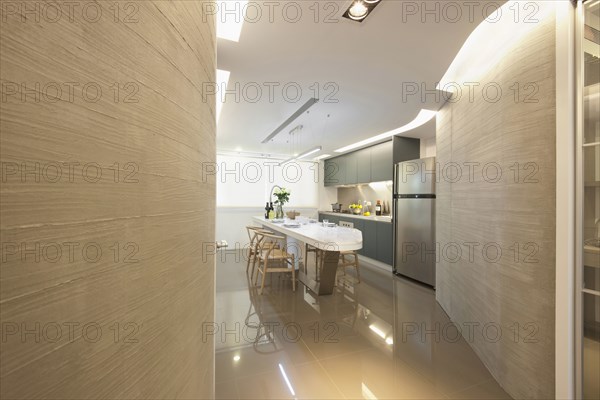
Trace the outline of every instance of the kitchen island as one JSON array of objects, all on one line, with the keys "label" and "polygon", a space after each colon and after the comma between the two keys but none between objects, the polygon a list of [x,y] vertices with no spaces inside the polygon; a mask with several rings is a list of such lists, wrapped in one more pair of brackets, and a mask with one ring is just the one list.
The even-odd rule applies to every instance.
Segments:
[{"label": "kitchen island", "polygon": [[[255,222],[270,230],[275,231],[286,236],[286,242],[288,249],[295,249],[302,254],[297,254],[303,262],[298,275],[298,280],[317,295],[325,295],[332,294],[338,265],[340,251],[360,250],[362,246],[362,232],[356,229],[340,227],[325,227],[319,222],[302,224],[298,227],[286,227],[290,221],[276,223],[261,216],[253,218]],[[307,261],[305,251],[305,244],[309,245],[324,251],[323,264],[319,282],[309,277],[307,271]]]}]

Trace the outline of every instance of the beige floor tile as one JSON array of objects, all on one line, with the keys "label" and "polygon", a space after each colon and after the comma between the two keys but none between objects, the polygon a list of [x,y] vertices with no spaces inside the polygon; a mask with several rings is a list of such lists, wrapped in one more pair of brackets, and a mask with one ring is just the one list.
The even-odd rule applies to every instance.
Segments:
[{"label": "beige floor tile", "polygon": [[239,397],[235,380],[231,380],[218,383],[215,384],[215,399],[224,400],[235,400],[239,399]]},{"label": "beige floor tile", "polygon": [[256,399],[285,399],[289,398],[316,399],[341,399],[343,397],[329,377],[318,363],[314,362],[308,364],[296,365],[283,364],[277,366],[268,372],[258,375],[246,378],[237,379],[238,390],[241,398]]},{"label": "beige floor tile", "polygon": [[499,385],[496,381],[492,379],[458,392],[452,393],[447,396],[452,399],[477,400],[510,400],[511,398]]},{"label": "beige floor tile", "polygon": [[[244,265],[223,265],[217,280],[217,322],[229,328],[239,325],[245,333],[239,338],[232,334],[217,338],[216,375],[218,395],[257,399],[292,398],[319,398],[439,399],[443,398],[488,399],[504,398],[506,394],[495,381],[464,338],[454,342],[442,336],[440,341],[433,335],[403,335],[407,324],[417,324],[424,330],[449,323],[449,319],[437,302],[433,290],[390,275],[366,264],[361,265],[361,284],[340,284],[331,296],[316,296],[300,284],[293,293],[288,281],[274,277],[273,286],[262,295],[248,282]],[[258,325],[262,330],[259,344],[254,344]],[[294,394],[283,377],[279,364],[285,370]],[[228,280],[223,287],[218,280]],[[231,387],[234,380],[237,392]]]},{"label": "beige floor tile", "polygon": [[321,361],[324,368],[331,377],[333,381],[346,398],[408,399],[437,399],[446,398],[443,394],[436,390],[427,379],[405,366],[399,368],[391,350],[385,353],[379,350],[371,349],[352,354],[331,358]]}]

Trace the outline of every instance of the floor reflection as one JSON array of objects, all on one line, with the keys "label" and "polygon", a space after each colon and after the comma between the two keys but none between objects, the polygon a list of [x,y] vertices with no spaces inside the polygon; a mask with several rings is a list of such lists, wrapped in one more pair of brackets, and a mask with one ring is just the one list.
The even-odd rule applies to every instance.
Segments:
[{"label": "floor reflection", "polygon": [[395,277],[363,263],[361,267],[361,283],[357,285],[350,275],[340,280],[333,295],[317,297],[301,285],[292,293],[290,277],[273,275],[262,297],[249,282],[245,269],[245,262],[238,257],[226,257],[217,263],[217,306],[215,330],[216,354],[216,397],[231,399],[253,398],[270,399],[293,398],[438,399],[442,398],[503,399],[510,398],[498,385],[465,341],[451,332],[447,316],[435,301],[433,291]]}]

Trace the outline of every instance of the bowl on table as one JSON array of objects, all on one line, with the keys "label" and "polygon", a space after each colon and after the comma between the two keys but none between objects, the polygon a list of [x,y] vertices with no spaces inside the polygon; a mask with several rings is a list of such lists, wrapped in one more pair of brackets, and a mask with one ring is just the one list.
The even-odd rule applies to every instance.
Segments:
[{"label": "bowl on table", "polygon": [[291,220],[295,220],[296,217],[300,215],[300,213],[295,211],[288,211],[290,212],[286,212],[286,216]]}]

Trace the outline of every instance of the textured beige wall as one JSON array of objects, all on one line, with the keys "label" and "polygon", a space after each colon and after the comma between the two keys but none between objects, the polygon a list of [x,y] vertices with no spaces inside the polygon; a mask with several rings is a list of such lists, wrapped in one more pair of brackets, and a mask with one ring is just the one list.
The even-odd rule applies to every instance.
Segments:
[{"label": "textured beige wall", "polygon": [[[468,324],[478,324],[474,336],[467,339],[482,360],[505,390],[515,398],[554,398],[555,198],[555,24],[553,15],[535,24],[532,30],[481,77],[459,76],[461,82],[499,83],[505,95],[495,104],[476,94],[473,102],[466,100],[446,104],[440,112],[437,121],[437,160],[442,168],[452,162],[461,165],[465,176],[456,183],[451,179],[441,179],[438,188],[436,229],[437,239],[441,246],[460,245],[462,253],[456,262],[457,250],[441,256],[437,268],[437,299],[455,323],[464,328]],[[522,89],[526,83],[535,83],[539,90],[533,97],[537,102],[523,102],[525,94],[533,91],[521,92],[519,101],[515,100],[514,91],[509,88],[517,82]],[[487,163],[498,163],[504,175],[497,183],[491,183],[482,178],[482,168]],[[469,182],[467,162],[476,162],[473,182]],[[491,47],[495,46],[494,26],[490,23],[488,40]],[[488,181],[495,181],[495,172],[492,168],[487,176]],[[477,70],[477,65],[465,64],[463,70]],[[519,163],[520,176],[515,179],[514,164]],[[537,168],[533,181],[525,179],[534,171],[533,166]],[[496,341],[496,327],[502,330],[502,337]],[[499,247],[503,255],[497,260],[495,250]],[[487,243],[489,252],[484,257],[483,248]],[[483,326],[490,324],[486,336]],[[515,242],[520,250],[515,257]],[[470,260],[470,246],[474,249]],[[516,323],[519,334],[515,336]]]},{"label": "textured beige wall", "polygon": [[[213,20],[202,16],[202,1],[146,1],[134,2],[60,2],[62,15],[42,1],[2,2],[1,45],[1,77],[2,83],[0,160],[2,164],[1,219],[0,315],[2,324],[0,375],[1,398],[210,398],[213,393],[213,342],[202,340],[202,323],[214,319],[214,258],[203,256],[203,243],[214,243],[215,186],[213,179],[203,180],[200,163],[215,161],[215,107],[201,98],[202,83],[215,81],[216,38]],[[20,85],[40,93],[22,96]]]}]

